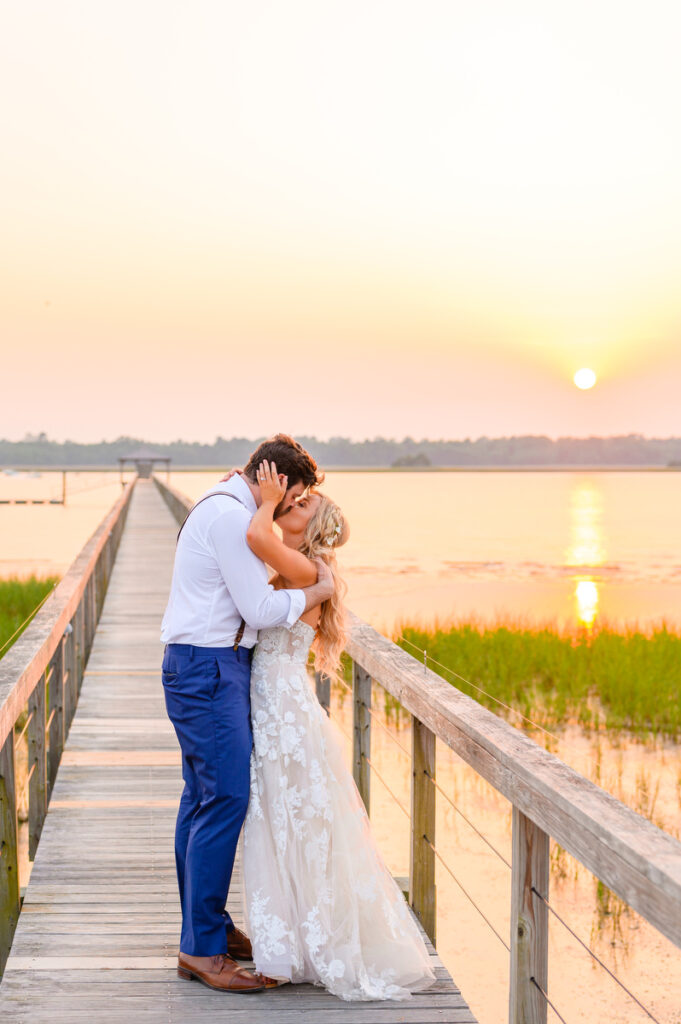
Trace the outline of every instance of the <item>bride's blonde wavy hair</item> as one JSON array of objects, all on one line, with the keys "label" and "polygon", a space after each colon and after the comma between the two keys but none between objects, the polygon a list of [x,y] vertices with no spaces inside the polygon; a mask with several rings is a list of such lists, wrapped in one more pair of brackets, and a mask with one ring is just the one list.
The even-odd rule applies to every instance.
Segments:
[{"label": "bride's blonde wavy hair", "polygon": [[[308,522],[299,550],[310,559],[321,558],[329,567],[333,576],[335,587],[331,598],[322,603],[320,619],[312,646],[315,662],[315,670],[323,673],[334,679],[339,679],[340,657],[346,643],[347,633],[343,599],[348,588],[338,571],[335,549],[345,543],[349,536],[349,526],[340,508],[327,496],[318,490],[311,492],[321,498],[320,503]],[[282,586],[278,577],[274,586]]]}]

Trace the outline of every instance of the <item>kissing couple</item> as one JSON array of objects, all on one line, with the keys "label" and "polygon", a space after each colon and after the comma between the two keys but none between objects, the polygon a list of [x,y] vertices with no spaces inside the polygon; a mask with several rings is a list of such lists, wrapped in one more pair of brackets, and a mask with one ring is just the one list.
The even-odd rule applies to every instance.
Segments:
[{"label": "kissing couple", "polygon": [[[167,710],[181,746],[184,786],[176,824],[175,853],[182,914],[178,975],[224,992],[251,993],[289,983],[314,983],[345,1000],[406,999],[435,982],[428,951],[399,888],[379,854],[362,801],[345,761],[340,737],[317,700],[306,666],[312,649],[316,669],[336,678],[345,637],[342,581],[336,565],[336,548],[346,542],[350,531],[340,508],[318,488],[324,478],[312,457],[290,436],[279,434],[257,447],[243,471],[232,473],[197,501],[179,532],[169,600],[161,628],[165,648],[162,675]],[[243,829],[244,916],[250,939],[235,926],[225,908],[239,836]],[[255,972],[239,965],[237,961],[254,961]]]}]

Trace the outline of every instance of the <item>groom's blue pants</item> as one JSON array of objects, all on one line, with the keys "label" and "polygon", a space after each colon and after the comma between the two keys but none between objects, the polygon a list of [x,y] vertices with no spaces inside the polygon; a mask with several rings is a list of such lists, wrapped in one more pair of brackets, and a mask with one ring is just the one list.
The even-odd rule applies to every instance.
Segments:
[{"label": "groom's blue pants", "polygon": [[237,843],[248,806],[250,759],[252,736],[250,721],[250,672],[251,650],[243,648],[211,648],[180,644],[168,644],[164,654],[162,674],[167,712],[176,732],[182,752],[182,772],[185,785],[180,802],[175,835],[175,855],[182,913],[181,951],[187,955],[210,956],[227,952],[227,932],[235,928],[225,908]]}]

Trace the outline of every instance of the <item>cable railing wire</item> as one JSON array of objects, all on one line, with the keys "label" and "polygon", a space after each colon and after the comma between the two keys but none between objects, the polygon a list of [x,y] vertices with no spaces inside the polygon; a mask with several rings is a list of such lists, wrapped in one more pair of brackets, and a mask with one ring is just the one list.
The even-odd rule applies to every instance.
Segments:
[{"label": "cable railing wire", "polygon": [[[424,833],[423,838],[431,849],[437,858],[473,906],[490,928],[509,953],[510,947],[493,925],[469,893],[461,883],[435,846],[430,841]],[[403,813],[411,820],[411,814],[404,806],[367,756],[362,753],[362,757],[371,768]]]},{"label": "cable railing wire", "polygon": [[67,498],[70,498],[76,495],[88,492],[105,487],[118,486],[118,481],[110,479],[96,484],[78,488],[69,489],[67,492]]},{"label": "cable railing wire", "polygon": [[407,818],[411,820],[411,814],[409,810],[405,808],[403,804],[385,780],[378,771],[372,761],[362,752],[361,756],[371,768],[396,803],[407,817]]},{"label": "cable railing wire", "polygon": [[512,865],[506,858],[477,828],[464,813],[454,802],[434,778],[424,768],[424,773],[434,786],[453,808],[466,822],[473,830],[487,845],[506,866],[511,870]]},{"label": "cable railing wire", "polygon": [[439,861],[466,897],[490,928],[508,952],[510,953],[510,947],[459,880],[454,873],[435,846],[424,833],[422,837],[427,844],[432,850]]},{"label": "cable railing wire", "polygon": [[403,754],[411,760],[412,754],[390,731],[388,727],[382,722],[380,716],[370,707],[363,701],[362,704],[371,716],[374,721],[379,725]]},{"label": "cable railing wire", "polygon": [[544,998],[549,1006],[563,1024],[568,1024],[556,1008],[549,998],[547,994],[542,987],[532,975],[529,980],[537,988]]},{"label": "cable railing wire", "polygon": [[[464,895],[507,951],[510,953],[510,947],[457,877],[434,844],[424,834],[422,838],[431,849],[438,860]],[[424,770],[426,776],[457,812],[498,857],[511,869],[511,864],[477,828],[456,805],[432,776]],[[404,815],[411,821],[411,814],[400,800],[369,758],[362,751],[361,756],[367,763]],[[391,734],[375,712],[362,701],[363,706],[391,737],[404,753],[411,757],[407,750]],[[567,1023],[534,977],[530,981],[534,983],[562,1024]],[[349,742],[353,743],[353,737],[336,722],[336,726]],[[344,681],[338,680],[345,689],[354,696],[353,690]],[[533,887],[533,891],[539,894]]]},{"label": "cable railing wire", "polygon": [[[382,722],[380,717],[366,702],[362,701],[362,705],[376,722],[385,732],[393,742],[401,751],[403,754],[411,759],[411,752],[407,750],[391,732],[386,725]],[[337,680],[350,695],[354,697],[354,692],[351,687],[342,680]]]},{"label": "cable railing wire", "polygon": [[543,895],[532,885],[530,890],[545,904],[548,909],[566,929],[590,955],[608,974],[622,989],[647,1015],[652,1020],[659,1024],[661,1023],[657,1019],[645,1006],[593,951],[567,923],[557,912]]},{"label": "cable railing wire", "polygon": [[[573,937],[655,1024],[661,1024],[651,1012],[590,948],[556,911],[533,885],[530,889],[547,907]],[[517,714],[526,722],[562,744],[562,739],[510,706],[430,656],[400,634],[399,638],[423,655],[426,668],[428,660],[513,713]],[[510,947],[461,883],[433,843],[423,834],[423,839],[459,888],[508,952]],[[511,864],[476,827],[428,772],[424,769],[424,774],[454,809],[497,856],[511,869]],[[362,752],[362,757],[367,763],[405,815],[411,820],[410,814],[368,757]],[[406,756],[412,757],[404,746],[395,738],[378,716],[366,703],[361,703]],[[533,975],[530,979],[562,1024],[567,1023]],[[339,682],[354,697],[354,691],[344,681]],[[352,743],[352,737],[336,723],[341,732]]]},{"label": "cable railing wire", "polygon": [[[398,633],[398,639],[409,645],[423,657],[425,667],[430,662],[490,699],[513,714],[518,715],[522,720],[551,738],[555,741],[568,749],[573,748],[560,737],[525,715],[516,708],[508,704],[458,673],[435,659],[424,650],[402,635]],[[577,748],[573,749],[578,753]]]},{"label": "cable railing wire", "polygon": [[[410,811],[405,808],[403,804],[393,791],[386,781],[379,772],[371,760],[362,751],[361,756],[367,763],[393,799],[406,816],[411,819]],[[353,744],[353,739],[351,735],[336,722],[336,726],[349,742]]]},{"label": "cable railing wire", "polygon": [[[423,838],[433,851],[435,855],[467,898],[508,952],[510,952],[509,946],[455,875],[450,867],[424,833]],[[410,812],[399,799],[368,757],[362,752],[361,757],[365,760],[397,805],[409,820],[411,820]],[[352,743],[352,738],[346,731],[336,723],[338,729]]]},{"label": "cable railing wire", "polygon": [[[511,864],[506,858],[479,830],[470,820],[462,810],[458,807],[447,793],[431,775],[424,768],[424,774],[455,811],[459,814],[470,827],[510,870]],[[377,714],[363,701],[363,705],[372,717],[393,741],[404,755],[411,760],[412,754],[393,735]]]},{"label": "cable railing wire", "polygon": [[[504,855],[483,835],[432,776],[424,770],[426,776],[453,808],[506,866],[510,869],[511,865]],[[377,723],[386,733],[405,756],[411,758],[411,753],[392,734],[386,725],[381,721],[380,716],[363,701],[362,704]],[[351,688],[344,682],[340,681],[347,691],[352,694]]]}]

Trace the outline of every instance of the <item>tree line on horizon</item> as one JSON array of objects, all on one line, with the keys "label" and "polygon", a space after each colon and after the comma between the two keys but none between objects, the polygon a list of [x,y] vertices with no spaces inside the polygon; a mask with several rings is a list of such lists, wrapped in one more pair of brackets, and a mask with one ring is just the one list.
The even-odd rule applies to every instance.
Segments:
[{"label": "tree line on horizon", "polygon": [[[600,465],[681,466],[681,438],[647,438],[639,434],[615,436],[578,438],[566,437],[555,439],[540,435],[528,435],[492,438],[485,436],[460,440],[416,440],[410,437],[399,440],[378,437],[361,441],[338,437],[323,441],[306,435],[297,438],[322,466],[391,467],[525,466]],[[265,438],[217,437],[213,445],[179,440],[166,444],[154,444],[137,438],[121,437],[115,440],[88,444],[69,441],[57,442],[43,434],[30,434],[20,441],[0,440],[0,465],[11,466],[63,465],[68,466],[116,466],[119,459],[141,448],[150,448],[157,454],[171,458],[175,466],[224,466],[243,465],[252,451]]]}]

